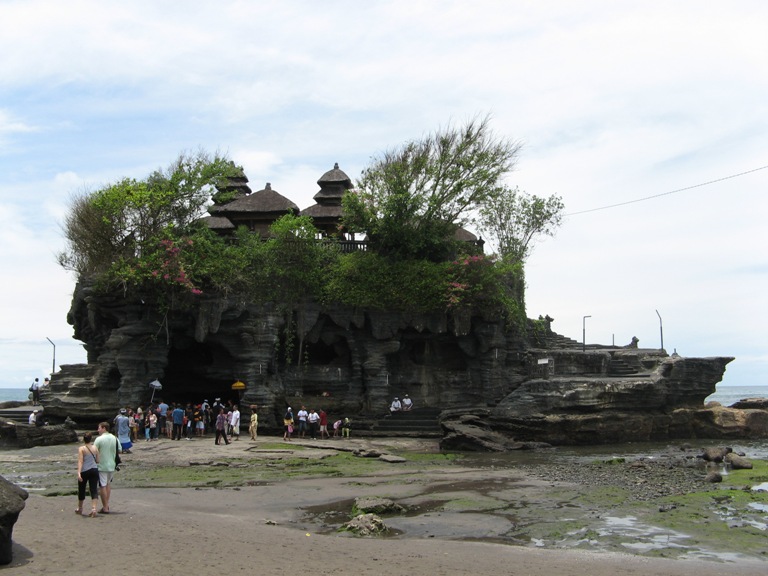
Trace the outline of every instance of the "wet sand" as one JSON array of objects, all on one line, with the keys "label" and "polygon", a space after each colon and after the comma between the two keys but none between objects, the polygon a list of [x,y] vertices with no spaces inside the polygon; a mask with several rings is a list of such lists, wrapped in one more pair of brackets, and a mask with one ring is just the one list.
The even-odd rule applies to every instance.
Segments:
[{"label": "wet sand", "polygon": [[[377,476],[293,479],[237,488],[125,488],[116,478],[110,514],[92,518],[75,516],[75,499],[71,496],[46,497],[32,491],[14,531],[14,562],[0,570],[3,574],[77,574],[83,576],[150,572],[207,574],[211,572],[273,574],[302,571],[339,574],[408,574],[414,576],[466,574],[563,575],[577,574],[606,575],[674,575],[765,574],[768,562],[717,563],[708,561],[655,559],[614,553],[571,550],[548,550],[482,542],[469,542],[432,537],[358,538],[339,533],[325,534],[314,531],[306,519],[304,508],[379,492],[384,485],[391,494],[409,495],[408,481],[385,472]],[[208,441],[140,443],[128,458],[139,458],[149,466],[154,461],[213,463],[218,457],[252,453],[253,447],[246,439],[221,448]],[[349,444],[363,447],[404,446],[418,450],[418,442],[394,439],[377,442],[357,440]],[[432,470],[435,479],[457,477],[457,469]],[[488,471],[462,469],[462,477],[481,479]],[[45,452],[53,460],[74,451],[74,446],[60,447],[61,454]],[[541,486],[530,478],[521,489],[540,490]],[[310,450],[306,457],[321,457],[323,449]]]}]

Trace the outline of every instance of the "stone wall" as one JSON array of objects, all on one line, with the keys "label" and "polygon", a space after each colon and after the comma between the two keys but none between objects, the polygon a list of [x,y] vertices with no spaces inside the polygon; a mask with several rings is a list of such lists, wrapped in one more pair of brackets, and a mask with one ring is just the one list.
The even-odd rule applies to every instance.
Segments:
[{"label": "stone wall", "polygon": [[[70,416],[76,420],[112,417],[121,406],[147,405],[153,391],[147,385],[157,377],[164,386],[158,394],[167,401],[197,402],[231,398],[243,405],[258,404],[261,425],[276,426],[286,406],[305,404],[332,410],[334,414],[373,416],[384,414],[393,396],[411,395],[417,405],[446,408],[497,403],[527,377],[524,337],[507,330],[499,317],[489,318],[462,313],[412,314],[309,304],[288,312],[272,305],[247,304],[233,299],[204,299],[192,310],[160,316],[152,306],[119,295],[97,296],[89,287],[77,286],[69,317],[77,338],[86,342],[89,365],[64,366],[52,379],[45,412],[54,417]],[[239,379],[248,386],[241,396],[231,390],[231,384]]]}]

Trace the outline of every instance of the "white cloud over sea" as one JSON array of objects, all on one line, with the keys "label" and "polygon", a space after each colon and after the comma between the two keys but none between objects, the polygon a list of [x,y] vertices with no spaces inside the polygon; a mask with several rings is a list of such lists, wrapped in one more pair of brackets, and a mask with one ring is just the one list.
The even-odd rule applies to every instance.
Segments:
[{"label": "white cloud over sea", "polygon": [[50,370],[54,340],[57,364],[80,362],[86,357],[65,320],[75,279],[57,266],[54,255],[64,247],[60,226],[71,194],[125,176],[140,177],[172,161],[181,150],[222,150],[243,165],[255,191],[266,183],[304,208],[312,203],[317,178],[337,162],[354,179],[374,154],[445,125],[490,112],[497,133],[525,143],[510,183],[537,195],[560,194],[570,214],[556,237],[538,244],[527,266],[529,316],[551,315],[557,332],[581,341],[584,325],[588,342],[625,344],[635,335],[643,346],[659,346],[661,313],[665,348],[690,356],[735,355],[724,380],[730,385],[766,384],[768,261],[763,220],[768,212],[768,164],[768,77],[763,60],[768,50],[768,5],[758,0],[732,3],[709,1],[440,1],[313,2],[89,1],[0,1],[0,197],[0,386],[20,387]]}]

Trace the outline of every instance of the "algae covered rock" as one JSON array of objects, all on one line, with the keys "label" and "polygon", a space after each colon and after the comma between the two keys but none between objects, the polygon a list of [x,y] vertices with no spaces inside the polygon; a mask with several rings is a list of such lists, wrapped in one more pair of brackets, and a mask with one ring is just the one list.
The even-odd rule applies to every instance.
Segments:
[{"label": "algae covered rock", "polygon": [[342,526],[342,530],[354,533],[359,536],[373,536],[387,533],[388,529],[381,518],[378,515],[371,513],[361,514],[346,523]]}]

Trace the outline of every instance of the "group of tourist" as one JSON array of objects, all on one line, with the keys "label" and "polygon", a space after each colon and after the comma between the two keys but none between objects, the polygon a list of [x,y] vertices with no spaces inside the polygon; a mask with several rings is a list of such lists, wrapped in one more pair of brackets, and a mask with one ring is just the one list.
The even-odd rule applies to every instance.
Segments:
[{"label": "group of tourist", "polygon": [[30,384],[29,390],[32,394],[32,400],[33,406],[37,405],[41,405],[41,399],[40,397],[42,389],[50,384],[50,378],[44,378],[44,383],[40,384],[39,378],[35,378],[31,385]]},{"label": "group of tourist", "polygon": [[[180,440],[183,435],[188,441],[194,436],[203,437],[211,430],[216,430],[215,444],[219,444],[222,437],[227,445],[231,439],[238,440],[240,434],[241,416],[237,405],[230,401],[226,406],[217,397],[213,405],[209,405],[207,400],[198,405],[176,403],[170,405],[161,400],[147,407],[139,406],[135,411],[131,408],[121,408],[113,422],[115,434],[110,433],[110,424],[104,421],[98,425],[98,436],[94,441],[92,432],[86,432],[83,436],[83,444],[79,447],[77,459],[78,505],[75,512],[82,516],[87,490],[91,498],[91,510],[86,516],[94,517],[98,514],[108,514],[112,480],[120,462],[119,453],[130,454],[133,443],[143,436],[146,441],[157,440],[162,435],[172,440]],[[258,430],[258,405],[250,405],[251,415],[249,429],[251,439],[256,441]],[[102,507],[97,510],[100,498]]]},{"label": "group of tourist", "polygon": [[413,403],[408,394],[405,394],[402,401],[397,397],[395,397],[392,402],[389,409],[391,414],[398,412],[406,411],[410,411],[413,407]]},{"label": "group of tourist", "polygon": [[[328,425],[329,419],[327,414],[322,408],[318,411],[311,409],[308,412],[306,408],[303,404],[295,416],[291,407],[288,407],[283,417],[284,431],[283,439],[286,441],[291,441],[295,431],[298,438],[304,439],[308,432],[311,439],[317,439],[319,433],[320,439],[330,439],[331,435],[328,430]],[[338,438],[340,433],[344,437],[350,437],[351,423],[348,417],[343,420],[337,420],[332,424],[334,438]]]},{"label": "group of tourist", "polygon": [[[110,424],[102,421],[98,426],[98,435],[94,441],[92,432],[85,432],[77,456],[78,503],[75,513],[83,515],[87,491],[91,498],[91,509],[87,516],[94,517],[98,514],[109,514],[112,480],[120,462],[120,454],[130,454],[134,443],[142,436],[146,441],[157,440],[162,434],[172,440],[180,440],[182,436],[189,440],[194,436],[203,437],[211,430],[215,431],[215,444],[219,445],[222,441],[226,444],[239,439],[241,424],[241,415],[237,405],[232,402],[224,404],[217,397],[213,405],[209,405],[207,400],[197,405],[176,403],[170,405],[161,400],[147,407],[139,406],[135,411],[131,408],[121,408],[114,420],[114,435],[110,431]],[[329,431],[329,421],[327,413],[322,409],[318,411],[301,406],[294,419],[293,410],[289,406],[284,417],[285,432],[283,440],[291,440],[296,425],[298,437],[302,439],[308,435],[312,439],[350,437],[351,423],[350,418],[338,419],[332,423],[333,435]],[[256,440],[258,431],[258,405],[250,405],[251,415],[248,431],[252,440]]]},{"label": "group of tourist", "polygon": [[[140,438],[151,441],[164,437],[173,440],[190,440],[194,437],[203,437],[212,432],[216,432],[215,444],[219,444],[223,435],[226,444],[231,440],[238,440],[242,423],[240,410],[236,404],[230,400],[227,404],[222,403],[220,398],[216,398],[212,405],[206,400],[199,404],[187,403],[176,403],[168,404],[160,399],[156,403],[151,403],[148,407],[138,406],[136,410],[129,408],[122,408],[114,420],[116,433],[122,446],[129,453],[132,444]],[[251,413],[249,431],[251,439],[255,440],[257,436],[258,422],[257,405],[250,405]]]}]

